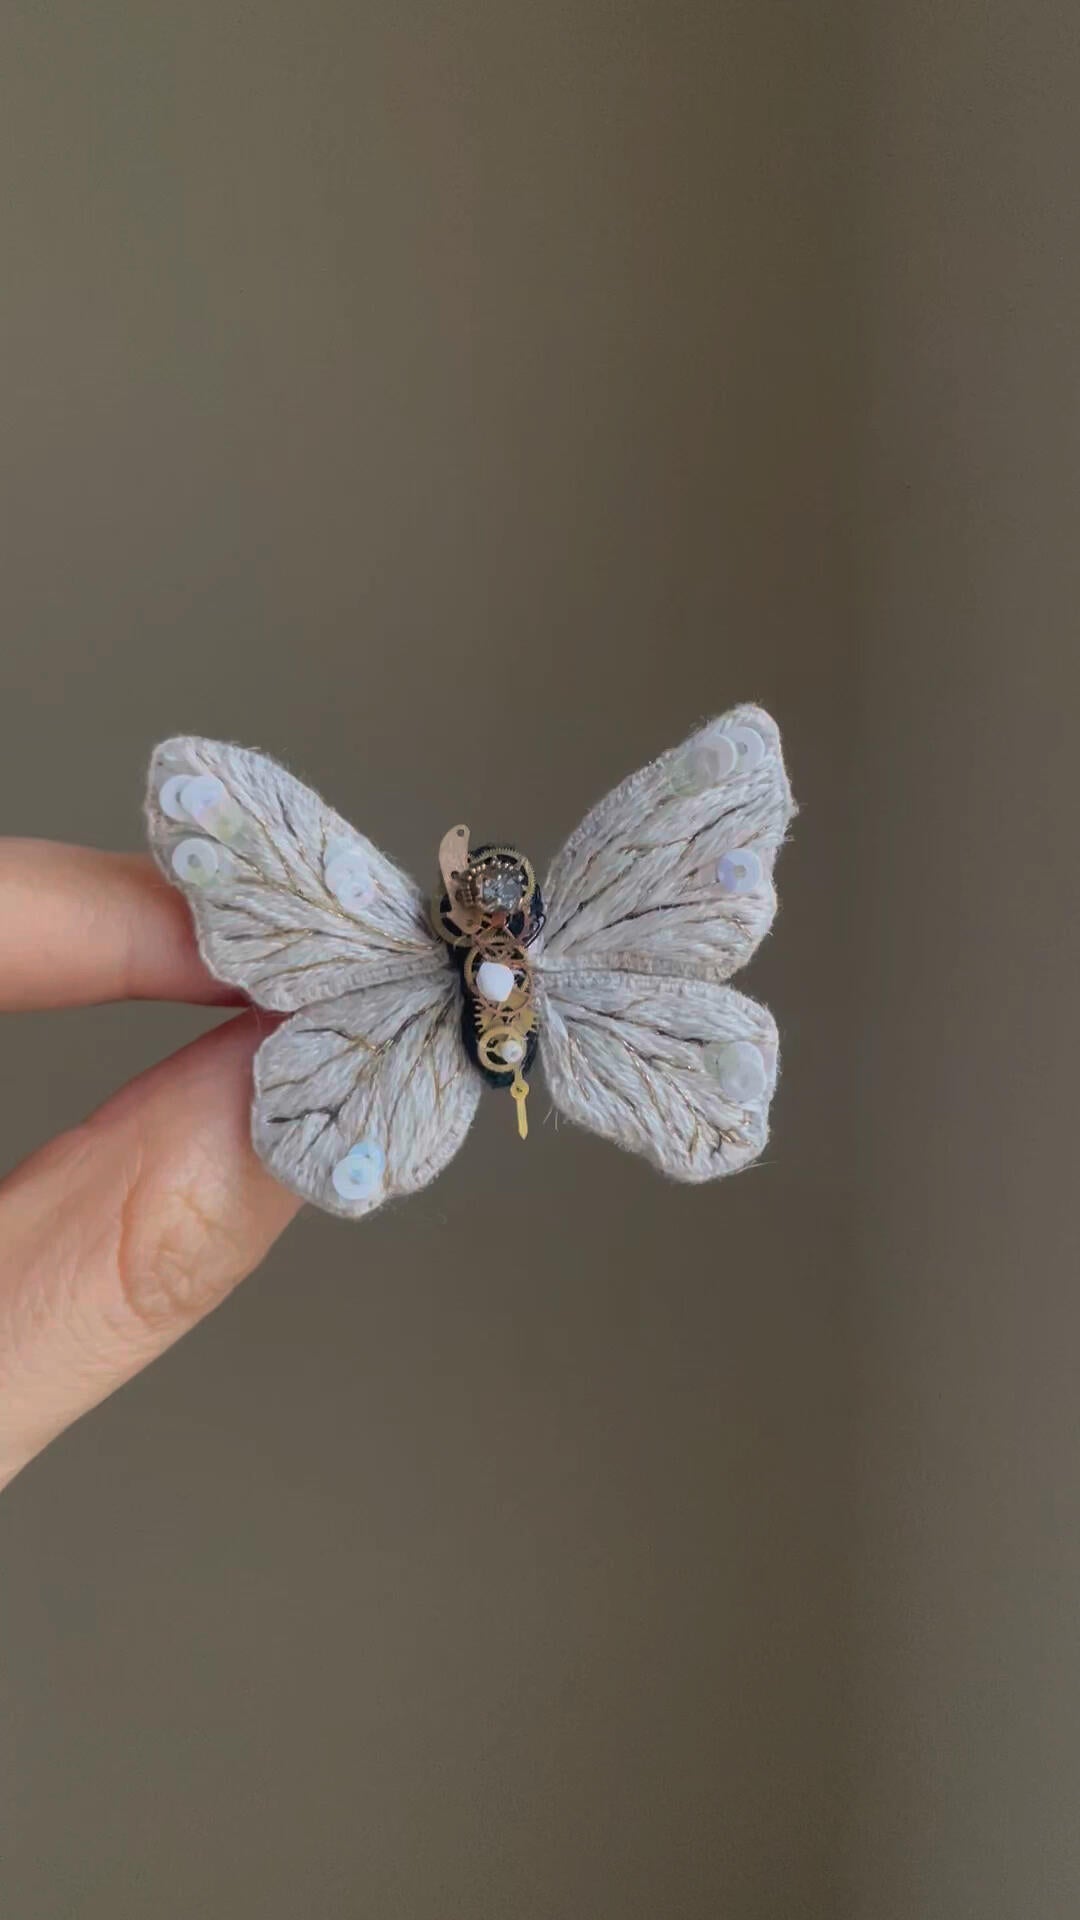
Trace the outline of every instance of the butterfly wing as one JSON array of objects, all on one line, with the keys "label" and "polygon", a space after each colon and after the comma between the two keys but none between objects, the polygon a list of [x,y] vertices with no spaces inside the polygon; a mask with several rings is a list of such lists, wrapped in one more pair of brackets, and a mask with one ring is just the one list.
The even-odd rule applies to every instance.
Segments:
[{"label": "butterfly wing", "polygon": [[412,1192],[432,1181],[461,1146],[480,1097],[481,1081],[467,1057],[461,1035],[460,991],[455,974],[446,968],[438,976],[379,983],[298,1012],[264,1041],[256,1057],[253,1138],[258,1153],[278,1179],[306,1199],[343,1217],[357,1217],[392,1197]]},{"label": "butterfly wing", "polygon": [[191,904],[200,950],[210,971],[266,1008],[288,1012],[364,984],[446,973],[448,952],[429,927],[420,890],[368,841],[303,784],[265,755],[226,744],[186,736],[165,741],[152,756],[147,798],[150,847],[167,878],[182,889]]},{"label": "butterfly wing", "polygon": [[764,937],[776,912],[773,865],[793,810],[776,724],[758,707],[741,707],[717,720],[623,783],[593,809],[556,859],[545,889],[548,917],[537,967],[545,1070],[554,1103],[571,1119],[645,1156],[678,1180],[700,1181],[735,1171],[759,1155],[765,1143],[778,1059],[776,1025],[767,1010],[724,984]]},{"label": "butterfly wing", "polygon": [[460,987],[445,945],[431,932],[420,890],[366,839],[285,770],[261,754],[198,738],[176,738],[158,747],[151,762],[147,808],[151,846],[162,870],[191,903],[201,953],[211,971],[266,1008],[293,1015],[266,1038],[256,1057],[252,1134],[257,1151],[275,1176],[302,1197],[336,1214],[353,1218],[430,1182],[458,1149],[474,1113],[482,1084],[467,1058],[460,1027]]},{"label": "butterfly wing", "polygon": [[570,1119],[651,1160],[663,1172],[682,1181],[698,1182],[738,1170],[761,1152],[768,1134],[768,1110],[777,1072],[777,1031],[769,1011],[729,987],[710,981],[582,967],[543,969],[541,991],[544,1072],[555,1105]]},{"label": "butterfly wing", "polygon": [[776,907],[772,868],[793,810],[776,723],[760,708],[745,705],[714,721],[628,779],[591,810],[555,860],[546,884],[545,962],[586,963],[618,970],[723,980],[744,964],[770,927]]}]

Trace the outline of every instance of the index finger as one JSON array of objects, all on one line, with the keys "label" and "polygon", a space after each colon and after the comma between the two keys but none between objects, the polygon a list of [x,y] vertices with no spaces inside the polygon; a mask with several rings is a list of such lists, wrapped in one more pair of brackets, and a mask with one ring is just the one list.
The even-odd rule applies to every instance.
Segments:
[{"label": "index finger", "polygon": [[211,977],[198,954],[190,913],[181,895],[167,883],[147,855],[110,853],[44,841],[0,839],[0,1011],[45,1009],[123,999],[165,999],[214,1004],[236,1004],[243,998]]}]

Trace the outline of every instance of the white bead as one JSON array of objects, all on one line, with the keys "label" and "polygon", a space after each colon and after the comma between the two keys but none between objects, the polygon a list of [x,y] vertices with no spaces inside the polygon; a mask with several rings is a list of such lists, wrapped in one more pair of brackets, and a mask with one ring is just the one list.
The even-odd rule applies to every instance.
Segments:
[{"label": "white bead", "polygon": [[671,790],[683,797],[695,797],[722,783],[735,769],[738,762],[738,751],[730,735],[716,734],[710,738],[700,736],[689,743],[676,757],[669,774],[668,784]]},{"label": "white bead", "polygon": [[172,852],[171,863],[174,871],[185,884],[198,887],[210,884],[218,874],[220,867],[220,855],[217,848],[211,841],[197,838],[188,838],[178,843]]},{"label": "white bead", "polygon": [[515,974],[512,968],[502,963],[485,959],[478,967],[475,974],[476,986],[483,997],[493,1004],[501,1004],[509,998],[515,988]]},{"label": "white bead", "polygon": [[356,912],[370,901],[374,892],[374,883],[368,862],[362,851],[355,847],[345,851],[338,851],[328,860],[324,870],[325,881],[329,891],[347,911]]},{"label": "white bead", "polygon": [[756,853],[750,848],[741,848],[721,857],[716,870],[717,882],[724,892],[737,895],[752,892],[761,884],[763,872],[762,864]]},{"label": "white bead", "polygon": [[526,1049],[524,1044],[518,1037],[512,1036],[503,1042],[499,1050],[502,1060],[511,1066],[519,1064],[524,1057]]},{"label": "white bead", "polygon": [[768,1081],[766,1064],[759,1047],[746,1040],[708,1043],[703,1050],[703,1063],[712,1077],[717,1080],[726,1096],[737,1104],[752,1104],[764,1092]]},{"label": "white bead", "polygon": [[333,1170],[331,1176],[332,1185],[341,1198],[352,1201],[364,1201],[372,1199],[382,1187],[385,1164],[385,1154],[377,1141],[366,1139],[355,1144]]},{"label": "white bead", "polygon": [[158,804],[167,817],[179,823],[188,823],[190,818],[183,806],[180,798],[181,790],[189,781],[191,776],[185,773],[170,776],[162,784],[158,793]]},{"label": "white bead", "polygon": [[179,791],[179,800],[187,816],[216,839],[227,841],[235,839],[242,829],[244,821],[243,813],[220,779],[211,775],[202,775],[188,779]]},{"label": "white bead", "polygon": [[766,744],[761,734],[754,728],[747,726],[741,726],[731,729],[729,737],[737,754],[740,772],[747,773],[758,767],[766,755]]}]

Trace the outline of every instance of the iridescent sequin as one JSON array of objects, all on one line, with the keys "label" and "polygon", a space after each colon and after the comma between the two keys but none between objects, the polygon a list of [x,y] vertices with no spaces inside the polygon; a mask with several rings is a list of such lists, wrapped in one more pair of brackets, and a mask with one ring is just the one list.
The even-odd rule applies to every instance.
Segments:
[{"label": "iridescent sequin", "polygon": [[757,1046],[745,1039],[723,1042],[711,1042],[703,1048],[703,1063],[707,1071],[719,1084],[726,1097],[737,1104],[750,1104],[760,1098],[767,1085],[768,1073],[763,1055]]},{"label": "iridescent sequin", "polygon": [[223,782],[213,775],[199,775],[188,779],[179,790],[179,801],[186,815],[205,832],[224,842],[235,840],[243,830],[244,818],[242,810],[228,792]]},{"label": "iridescent sequin", "polygon": [[738,895],[752,892],[761,884],[763,871],[761,862],[757,854],[750,848],[742,848],[723,855],[717,864],[716,875],[717,883],[725,893]]},{"label": "iridescent sequin", "polygon": [[179,823],[188,823],[190,819],[182,804],[181,791],[188,782],[191,776],[185,773],[171,775],[162,784],[158,793],[158,804],[169,819]]},{"label": "iridescent sequin", "polygon": [[731,736],[717,733],[710,738],[699,736],[691,741],[674,757],[668,778],[669,789],[681,797],[695,797],[720,784],[733,773],[738,763],[738,752]]},{"label": "iridescent sequin", "polygon": [[729,737],[737,754],[740,773],[748,773],[760,765],[766,754],[766,744],[761,734],[754,728],[747,726],[739,726],[731,730]]},{"label": "iridescent sequin", "polygon": [[356,1143],[332,1171],[331,1182],[338,1195],[348,1201],[369,1201],[374,1199],[382,1187],[385,1168],[385,1155],[379,1143],[372,1139],[365,1139]]},{"label": "iridescent sequin", "polygon": [[196,838],[188,838],[178,843],[172,851],[171,862],[174,871],[182,882],[189,886],[200,887],[210,885],[220,873],[221,857],[217,848],[212,841]]},{"label": "iridescent sequin", "polygon": [[326,886],[335,899],[349,912],[357,912],[371,900],[374,892],[374,884],[369,864],[363,852],[356,847],[340,851],[335,851],[327,861],[324,871]]}]

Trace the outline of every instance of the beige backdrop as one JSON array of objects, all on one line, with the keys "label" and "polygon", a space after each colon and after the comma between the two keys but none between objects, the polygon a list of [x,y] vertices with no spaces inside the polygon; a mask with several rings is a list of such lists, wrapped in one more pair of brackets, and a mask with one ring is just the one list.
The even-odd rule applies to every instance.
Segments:
[{"label": "beige backdrop", "polygon": [[[8,1831],[0,1884],[10,1920],[345,1920],[1043,1919],[1078,1905],[1080,1515],[1071,1201],[1074,929],[1056,905],[1070,883],[1077,293],[1068,205],[1076,47],[1043,7],[738,5],[195,3],[16,4],[6,15],[1,829],[134,845],[145,756],[177,729],[233,736],[281,755],[420,876],[453,817],[547,855],[606,785],[727,703],[761,698],[785,726],[802,817],[781,869],[783,917],[747,982],[780,1017],[787,1063],[766,1163],[722,1188],[679,1191],[589,1138],[538,1125],[524,1154],[492,1100],[461,1157],[430,1192],[359,1229],[307,1215],[229,1305],[24,1474],[0,1510]],[[191,1010],[124,1007],[8,1023],[0,1149],[7,1164],[205,1023]]]}]

